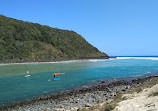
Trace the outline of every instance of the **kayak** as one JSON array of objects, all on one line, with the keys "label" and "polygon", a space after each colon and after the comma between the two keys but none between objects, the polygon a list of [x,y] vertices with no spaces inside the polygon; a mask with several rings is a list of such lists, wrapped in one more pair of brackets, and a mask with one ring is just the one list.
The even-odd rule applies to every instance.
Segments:
[{"label": "kayak", "polygon": [[61,75],[66,73],[62,73],[58,72],[58,73],[51,74],[54,75]]}]

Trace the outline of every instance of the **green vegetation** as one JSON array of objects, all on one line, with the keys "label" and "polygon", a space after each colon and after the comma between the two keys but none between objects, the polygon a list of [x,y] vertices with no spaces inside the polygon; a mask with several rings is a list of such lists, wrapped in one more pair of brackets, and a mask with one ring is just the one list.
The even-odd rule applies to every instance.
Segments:
[{"label": "green vegetation", "polygon": [[48,26],[44,26],[36,23],[25,22],[20,20],[18,20],[11,18],[6,17],[2,15],[0,15],[0,62],[15,62],[36,61],[54,61],[59,60],[74,59],[93,58],[108,57],[106,54],[101,52],[90,44],[80,35],[73,31],[63,30],[55,28],[52,28]]},{"label": "green vegetation", "polygon": [[148,95],[150,96],[148,97],[153,96],[158,96],[158,92],[154,92]]},{"label": "green vegetation", "polygon": [[99,104],[93,105],[93,106],[89,108],[83,107],[84,108],[77,110],[80,111],[112,111],[114,109],[116,109],[114,108],[118,105],[117,104],[109,103],[104,103],[103,105]]},{"label": "green vegetation", "polygon": [[157,84],[158,84],[158,77],[154,77],[156,78],[151,78],[153,79],[148,82],[144,83],[138,87],[134,88],[130,91],[127,92],[127,94],[131,94],[137,92],[138,93],[142,91],[143,89],[152,87],[153,86]]},{"label": "green vegetation", "polygon": [[111,110],[115,109],[116,105],[112,104],[109,104],[105,105],[105,111],[113,111]]}]

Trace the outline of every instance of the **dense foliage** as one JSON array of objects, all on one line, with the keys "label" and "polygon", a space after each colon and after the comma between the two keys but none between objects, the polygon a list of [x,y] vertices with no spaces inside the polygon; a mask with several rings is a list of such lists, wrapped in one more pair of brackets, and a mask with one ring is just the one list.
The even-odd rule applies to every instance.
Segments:
[{"label": "dense foliage", "polygon": [[36,23],[25,22],[20,20],[18,20],[11,18],[6,17],[2,15],[0,15],[0,62],[14,62],[35,61],[50,61],[59,60],[72,59],[100,57],[101,56],[108,56],[104,53],[101,53],[98,49],[94,47],[90,44],[80,35],[73,31],[63,30],[55,28],[52,28],[48,26],[44,26]]}]

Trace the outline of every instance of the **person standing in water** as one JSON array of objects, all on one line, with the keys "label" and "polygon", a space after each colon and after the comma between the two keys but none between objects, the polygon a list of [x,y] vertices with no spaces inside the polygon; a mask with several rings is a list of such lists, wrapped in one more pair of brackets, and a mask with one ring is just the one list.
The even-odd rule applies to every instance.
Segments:
[{"label": "person standing in water", "polygon": [[55,79],[55,73],[54,75],[54,81]]},{"label": "person standing in water", "polygon": [[29,71],[27,69],[27,75],[29,75]]}]

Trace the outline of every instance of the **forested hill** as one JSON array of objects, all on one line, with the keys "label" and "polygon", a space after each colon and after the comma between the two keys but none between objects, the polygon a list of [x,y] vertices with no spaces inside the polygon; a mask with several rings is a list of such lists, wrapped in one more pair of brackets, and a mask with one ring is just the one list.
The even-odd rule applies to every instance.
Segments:
[{"label": "forested hill", "polygon": [[59,60],[78,59],[99,58],[109,58],[106,54],[101,52],[90,44],[80,35],[73,31],[63,30],[55,28],[52,28],[48,26],[44,26],[36,23],[25,22],[20,20],[18,20],[11,18],[6,17],[2,15],[0,15],[0,62],[21,62],[42,61],[55,61]]}]

